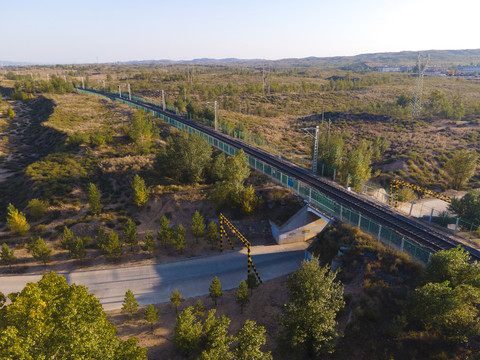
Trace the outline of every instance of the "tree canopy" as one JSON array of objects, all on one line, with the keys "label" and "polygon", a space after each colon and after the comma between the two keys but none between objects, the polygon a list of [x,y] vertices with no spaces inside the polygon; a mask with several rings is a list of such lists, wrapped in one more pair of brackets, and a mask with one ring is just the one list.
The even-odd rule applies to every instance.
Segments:
[{"label": "tree canopy", "polygon": [[184,132],[180,132],[168,137],[165,148],[162,148],[156,159],[156,167],[161,173],[165,175],[186,183],[193,183],[202,180],[204,176],[204,171],[211,158],[212,149],[208,142],[201,136],[196,134],[189,134]]},{"label": "tree canopy", "polygon": [[478,157],[477,153],[467,150],[457,150],[453,155],[445,164],[445,169],[450,179],[450,185],[455,189],[460,189],[472,178],[475,173]]},{"label": "tree canopy", "polygon": [[0,353],[7,358],[30,360],[59,358],[66,359],[130,359],[135,360],[146,359],[146,349],[139,348],[137,339],[133,338],[123,342],[115,334],[116,328],[107,320],[107,316],[98,300],[83,286],[75,285],[69,285],[64,277],[51,272],[36,283],[28,283],[18,295],[10,296],[12,303],[0,309]]},{"label": "tree canopy", "polygon": [[336,314],[345,304],[343,297],[343,286],[335,280],[335,273],[332,273],[328,267],[320,267],[318,259],[311,261],[304,261],[301,268],[288,277],[287,283],[290,299],[281,322],[284,327],[280,334],[280,342],[285,349],[299,358],[317,358],[334,351],[335,341],[339,334],[336,328]]}]

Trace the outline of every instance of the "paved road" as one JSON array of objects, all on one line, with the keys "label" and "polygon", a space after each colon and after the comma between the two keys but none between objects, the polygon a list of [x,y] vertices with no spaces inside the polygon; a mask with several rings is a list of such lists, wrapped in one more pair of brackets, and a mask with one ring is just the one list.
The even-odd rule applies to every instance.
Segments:
[{"label": "paved road", "polygon": [[[121,308],[125,292],[129,289],[133,291],[140,305],[154,304],[169,301],[168,296],[176,287],[185,298],[207,294],[212,278],[218,275],[223,289],[229,289],[236,288],[242,279],[246,278],[247,255],[245,249],[213,256],[192,259],[171,263],[112,268],[96,270],[61,273],[66,277],[68,282],[86,286],[101,302],[105,310],[112,310]],[[297,269],[304,256],[305,242],[287,245],[259,246],[252,247],[252,259],[263,281],[276,278],[290,273]],[[13,275],[0,277],[0,291],[6,294],[13,292],[21,291],[27,282],[37,282],[42,275]]]}]

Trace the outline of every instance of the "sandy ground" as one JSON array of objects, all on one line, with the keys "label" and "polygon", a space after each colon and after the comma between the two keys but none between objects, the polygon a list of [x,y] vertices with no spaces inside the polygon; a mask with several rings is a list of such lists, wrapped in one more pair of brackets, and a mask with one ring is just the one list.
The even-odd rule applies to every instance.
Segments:
[{"label": "sandy ground", "polygon": [[[235,334],[242,326],[246,319],[255,319],[258,324],[266,327],[266,344],[263,349],[272,351],[275,359],[279,357],[276,351],[276,340],[280,328],[278,322],[283,306],[288,300],[286,284],[286,276],[265,282],[258,288],[254,290],[249,303],[241,315],[239,306],[235,301],[235,290],[225,291],[223,296],[218,302],[216,309],[217,316],[226,315],[232,320],[230,327],[230,333]],[[118,329],[118,334],[123,340],[135,335],[140,341],[140,346],[148,348],[148,359],[182,359],[173,342],[173,330],[176,320],[175,307],[169,303],[154,305],[159,311],[159,320],[153,325],[153,332],[150,324],[143,320],[143,315],[145,307],[141,307],[132,320],[126,315],[117,310],[108,313],[108,318]],[[188,299],[180,306],[180,311],[188,306],[196,304],[198,300],[202,301],[207,311],[216,307],[208,296],[200,296]]]}]

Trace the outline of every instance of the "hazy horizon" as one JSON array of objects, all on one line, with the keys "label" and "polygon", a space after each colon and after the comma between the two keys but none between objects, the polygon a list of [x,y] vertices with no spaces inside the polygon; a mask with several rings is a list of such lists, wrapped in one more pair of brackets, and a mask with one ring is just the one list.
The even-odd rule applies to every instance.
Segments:
[{"label": "hazy horizon", "polygon": [[219,59],[231,58],[275,60],[293,58],[349,56],[382,52],[473,49],[480,49],[480,41],[477,36],[476,16],[480,11],[480,3],[469,0],[457,0],[454,9],[448,0],[404,0],[401,4],[374,0],[366,0],[360,3],[353,0],[339,0],[334,3],[323,0],[302,0],[295,2],[265,0],[261,2],[247,0],[240,3],[232,3],[213,0],[198,2],[191,0],[175,3],[163,1],[141,0],[132,5],[124,0],[95,2],[91,0],[75,3],[57,0],[39,1],[25,0],[20,2],[2,4],[2,10],[6,15],[0,24],[0,36],[3,52],[0,56],[2,62],[21,62],[39,64],[76,64],[160,60],[187,61],[204,58]]}]

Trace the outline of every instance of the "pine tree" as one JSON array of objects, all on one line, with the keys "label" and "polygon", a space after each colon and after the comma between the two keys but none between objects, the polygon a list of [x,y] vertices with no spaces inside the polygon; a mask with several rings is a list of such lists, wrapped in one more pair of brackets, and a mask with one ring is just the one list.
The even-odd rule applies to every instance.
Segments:
[{"label": "pine tree", "polygon": [[106,256],[107,258],[116,259],[120,258],[122,254],[122,245],[119,241],[118,236],[113,230],[109,235],[108,240],[108,242],[105,247],[105,251],[107,252]]},{"label": "pine tree", "polygon": [[101,196],[99,191],[95,185],[96,184],[90,183],[89,182],[88,189],[88,200],[90,205],[90,209],[91,213],[95,214],[99,214],[102,208],[101,201]]},{"label": "pine tree", "polygon": [[217,276],[215,276],[215,277],[212,281],[211,285],[209,288],[209,295],[212,300],[212,302],[213,300],[216,306],[217,304],[217,299],[221,297],[223,294],[220,282]]},{"label": "pine tree", "polygon": [[163,216],[160,223],[160,228],[157,234],[157,238],[166,248],[166,245],[172,242],[172,230],[170,227],[170,222],[166,216]]},{"label": "pine tree", "polygon": [[132,319],[133,314],[137,312],[138,308],[138,304],[133,293],[129,288],[125,294],[125,295],[123,303],[121,310],[122,313],[127,313]]},{"label": "pine tree", "polygon": [[76,259],[83,259],[86,255],[86,250],[83,241],[80,237],[75,237],[72,242],[69,251],[70,249],[70,254],[71,258]]},{"label": "pine tree", "polygon": [[252,273],[252,272],[248,274],[247,281],[247,285],[250,290],[251,290],[251,294],[253,294],[253,289],[255,289],[259,285],[257,281],[257,279],[254,273]]},{"label": "pine tree", "polygon": [[212,221],[212,222],[209,223],[207,227],[206,238],[207,243],[211,244],[210,245],[213,250],[213,246],[219,241],[219,236],[218,229],[216,223]]},{"label": "pine tree", "polygon": [[195,305],[194,308],[195,314],[202,317],[204,316],[205,308],[205,307],[202,301],[199,299]]},{"label": "pine tree", "polygon": [[14,249],[10,249],[6,243],[3,243],[2,246],[0,254],[0,262],[3,264],[7,265],[11,265],[12,262],[18,258],[14,255]]},{"label": "pine tree", "polygon": [[169,295],[170,300],[175,307],[176,311],[177,314],[178,312],[178,308],[182,302],[186,301],[185,300],[179,292],[178,289],[174,289],[176,290],[172,291],[171,295]]},{"label": "pine tree", "polygon": [[198,237],[199,237],[203,236],[204,232],[204,227],[205,227],[203,218],[198,211],[195,211],[195,212],[192,218],[191,227],[191,231],[192,233],[195,237],[197,244],[198,242]]},{"label": "pine tree", "polygon": [[105,249],[106,245],[107,247],[109,237],[106,233],[104,228],[103,227],[99,227],[96,229],[95,244],[98,249],[106,250]]},{"label": "pine tree", "polygon": [[43,262],[44,266],[46,263],[50,261],[52,250],[44,241],[42,238],[38,237],[36,241],[34,243],[32,247],[32,256],[35,261],[39,261]]},{"label": "pine tree", "polygon": [[144,315],[144,319],[151,324],[151,329],[153,332],[153,324],[157,321],[159,317],[159,313],[157,309],[151,304],[145,309]]},{"label": "pine tree", "polygon": [[142,246],[142,250],[147,251],[152,255],[153,250],[157,247],[156,246],[153,235],[152,234],[150,231],[148,231],[145,236],[144,245]]},{"label": "pine tree", "polygon": [[235,299],[238,304],[239,304],[241,308],[241,312],[243,315],[243,312],[244,306],[248,304],[250,300],[249,301],[248,289],[247,284],[245,280],[242,280],[237,290]]},{"label": "pine tree", "polygon": [[64,229],[62,238],[61,243],[63,248],[69,250],[70,250],[74,237],[74,235],[72,231],[66,226],[64,226]]},{"label": "pine tree", "polygon": [[266,343],[265,328],[262,326],[258,326],[255,321],[247,319],[242,328],[237,335],[238,342],[234,350],[234,355],[236,360],[248,360],[252,359],[261,360],[272,360],[273,358],[270,352],[263,353],[260,347]]},{"label": "pine tree", "polygon": [[173,245],[176,250],[182,250],[185,248],[186,244],[186,231],[181,223],[174,231],[173,238]]},{"label": "pine tree", "polygon": [[124,229],[125,243],[129,245],[130,245],[132,253],[135,245],[137,245],[138,241],[137,236],[137,231],[135,222],[129,218],[126,223]]},{"label": "pine tree", "polygon": [[149,195],[149,191],[145,184],[145,182],[137,173],[132,181],[133,197],[134,203],[139,207],[141,207],[147,203]]},{"label": "pine tree", "polygon": [[176,323],[174,329],[174,342],[184,356],[189,356],[197,350],[202,334],[202,329],[203,327],[201,321],[197,320],[198,316],[194,311],[194,307],[188,307],[179,314],[178,314]]},{"label": "pine tree", "polygon": [[29,231],[30,227],[28,223],[24,214],[20,212],[10,203],[7,208],[7,224],[12,234],[25,235]]}]

